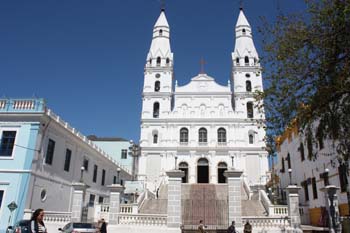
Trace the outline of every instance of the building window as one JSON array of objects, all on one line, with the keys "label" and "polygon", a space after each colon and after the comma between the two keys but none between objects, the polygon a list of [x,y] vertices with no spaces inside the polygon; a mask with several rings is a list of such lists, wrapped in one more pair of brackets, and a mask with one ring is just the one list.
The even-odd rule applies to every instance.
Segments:
[{"label": "building window", "polygon": [[183,171],[184,172],[184,176],[182,178],[182,183],[188,183],[188,164],[185,162],[181,162],[179,165],[179,170]]},{"label": "building window", "polygon": [[250,74],[248,73],[246,73],[245,76],[246,78],[250,78]]},{"label": "building window", "polygon": [[159,35],[162,36],[163,32],[163,30],[161,28],[159,31]]},{"label": "building window", "polygon": [[246,81],[246,90],[247,92],[251,92],[252,91],[251,82],[252,81]]},{"label": "building window", "polygon": [[300,153],[301,159],[301,161],[304,161],[305,159],[304,146],[302,142],[301,141],[299,148],[298,148]]},{"label": "building window", "polygon": [[217,134],[218,132],[218,142],[221,143],[226,143],[226,130],[223,128],[219,128]]},{"label": "building window", "polygon": [[168,67],[170,63],[170,59],[168,57],[166,60],[166,64]]},{"label": "building window", "polygon": [[88,206],[89,204],[89,207],[93,207],[94,205],[95,199],[95,195],[94,194],[90,194]]},{"label": "building window", "polygon": [[158,143],[158,135],[159,134],[155,133],[153,135],[153,143],[156,144]]},{"label": "building window", "polygon": [[317,188],[316,178],[314,176],[311,181],[312,183],[313,197],[315,199],[319,198],[318,197]]},{"label": "building window", "polygon": [[69,172],[70,168],[71,154],[72,153],[71,150],[67,149],[66,150],[65,160],[64,167],[64,171],[65,171]]},{"label": "building window", "polygon": [[236,59],[236,64],[239,65],[239,61],[240,63],[238,56]]},{"label": "building window", "polygon": [[301,184],[301,186],[302,186],[304,191],[305,201],[309,201],[309,198],[308,185],[307,181],[303,181]]},{"label": "building window", "polygon": [[181,128],[180,131],[180,143],[188,143],[188,129],[186,128]]},{"label": "building window", "polygon": [[3,197],[4,195],[4,190],[0,190],[0,209],[1,211]]},{"label": "building window", "polygon": [[161,62],[161,58],[159,57],[157,57],[156,64],[158,66],[160,66]]},{"label": "building window", "polygon": [[0,151],[0,156],[12,156],[16,134],[16,131],[3,131],[2,134],[1,138]]},{"label": "building window", "polygon": [[348,181],[347,176],[347,169],[345,164],[341,164],[338,168],[340,184],[341,192],[346,192],[347,190]]},{"label": "building window", "polygon": [[253,103],[252,102],[248,102],[247,105],[247,117],[249,118],[253,118],[254,117],[253,108]]},{"label": "building window", "polygon": [[155,92],[159,92],[160,88],[160,81],[156,81],[155,84],[154,90]]},{"label": "building window", "polygon": [[283,157],[281,160],[281,168],[280,172],[283,173],[285,172],[285,161]]},{"label": "building window", "polygon": [[86,173],[89,169],[89,160],[86,158],[85,157],[83,163],[84,171],[86,171]]},{"label": "building window", "polygon": [[244,29],[242,29],[242,34],[245,35],[246,34],[246,30]]},{"label": "building window", "polygon": [[206,143],[207,141],[207,130],[204,128],[200,128],[199,131],[199,142],[202,143]]},{"label": "building window", "polygon": [[93,182],[96,183],[97,179],[98,167],[95,163],[94,167],[93,176]]},{"label": "building window", "polygon": [[105,178],[106,172],[103,168],[102,173],[101,185],[104,186],[105,184]]},{"label": "building window", "polygon": [[49,139],[47,149],[45,160],[45,163],[51,165],[53,160],[55,145],[55,141],[51,139]]},{"label": "building window", "polygon": [[117,177],[115,176],[113,176],[113,184],[117,184]]},{"label": "building window", "polygon": [[288,152],[286,159],[287,159],[288,169],[291,169],[291,160],[290,155]]},{"label": "building window", "polygon": [[127,149],[122,149],[121,152],[121,159],[127,159]]},{"label": "building window", "polygon": [[249,60],[248,56],[244,56],[246,57],[244,59],[246,67],[248,64],[249,66]]},{"label": "building window", "polygon": [[98,202],[99,204],[103,204],[104,197],[100,196],[99,197]]},{"label": "building window", "polygon": [[254,135],[251,133],[249,133],[249,144],[253,144],[254,142]]},{"label": "building window", "polygon": [[159,109],[160,107],[158,102],[155,102],[153,106],[153,118],[159,118]]}]

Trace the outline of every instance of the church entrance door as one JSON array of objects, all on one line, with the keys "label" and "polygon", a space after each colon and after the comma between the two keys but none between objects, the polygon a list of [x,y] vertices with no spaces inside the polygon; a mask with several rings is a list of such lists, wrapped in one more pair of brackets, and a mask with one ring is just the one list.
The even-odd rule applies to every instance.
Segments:
[{"label": "church entrance door", "polygon": [[202,158],[198,160],[197,169],[197,183],[209,183],[209,164],[207,159],[203,158]]}]

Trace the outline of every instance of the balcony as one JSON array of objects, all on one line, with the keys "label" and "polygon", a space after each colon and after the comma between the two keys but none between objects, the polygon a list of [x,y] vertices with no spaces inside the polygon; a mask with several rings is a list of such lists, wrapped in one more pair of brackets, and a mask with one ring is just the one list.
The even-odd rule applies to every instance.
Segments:
[{"label": "balcony", "polygon": [[44,112],[45,110],[45,103],[44,99],[37,98],[34,98],[30,99],[0,99],[0,112]]}]

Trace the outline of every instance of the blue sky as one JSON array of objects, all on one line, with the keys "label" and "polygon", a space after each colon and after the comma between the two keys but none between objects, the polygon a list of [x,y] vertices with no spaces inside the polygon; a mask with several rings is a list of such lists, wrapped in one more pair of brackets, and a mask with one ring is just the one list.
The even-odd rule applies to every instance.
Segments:
[{"label": "blue sky", "polygon": [[[86,135],[93,134],[100,136],[117,136],[138,141],[140,129],[141,97],[143,82],[143,70],[152,35],[152,28],[160,12],[160,0],[154,0],[55,0],[5,1],[0,1],[0,97],[26,98],[35,96],[45,98],[49,107],[66,121]],[[231,53],[234,47],[234,28],[239,12],[239,0],[167,0],[166,5],[166,14],[171,30],[171,44],[174,55],[175,71],[175,78],[180,85],[184,85],[200,71],[199,61],[202,57],[206,60],[205,71],[220,84],[226,84],[230,76],[231,62]],[[245,0],[244,11],[253,29],[254,40],[259,53],[262,54],[261,36],[258,32],[258,27],[262,25],[260,17],[264,16],[270,21],[274,21],[278,7],[285,13],[305,10],[304,0]]]}]

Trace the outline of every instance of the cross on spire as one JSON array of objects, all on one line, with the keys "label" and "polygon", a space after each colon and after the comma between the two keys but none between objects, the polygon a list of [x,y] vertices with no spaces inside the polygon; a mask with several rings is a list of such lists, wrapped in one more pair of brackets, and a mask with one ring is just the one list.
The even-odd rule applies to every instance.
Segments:
[{"label": "cross on spire", "polygon": [[200,73],[203,74],[205,73],[204,69],[204,65],[206,64],[205,60],[202,58],[201,57],[200,64],[201,66]]},{"label": "cross on spire", "polygon": [[243,0],[240,0],[240,8],[242,11],[243,7]]},{"label": "cross on spire", "polygon": [[165,0],[160,0],[161,7],[161,11],[165,11]]}]

